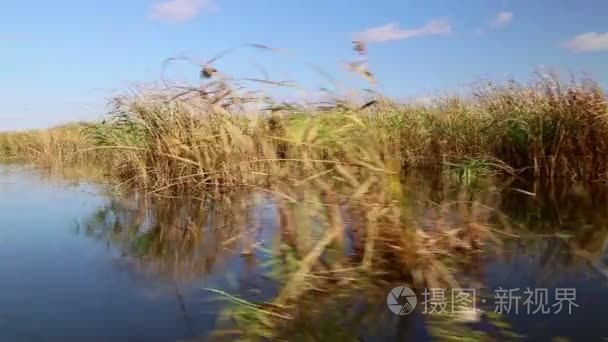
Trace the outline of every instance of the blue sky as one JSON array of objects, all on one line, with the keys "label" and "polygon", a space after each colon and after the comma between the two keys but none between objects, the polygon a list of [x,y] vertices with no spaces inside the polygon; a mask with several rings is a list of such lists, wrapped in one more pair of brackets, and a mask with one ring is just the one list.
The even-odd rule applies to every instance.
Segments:
[{"label": "blue sky", "polygon": [[[363,86],[355,77],[346,74],[341,64],[352,58],[351,41],[354,36],[368,41],[370,69],[376,74],[379,89],[398,98],[421,98],[446,91],[453,92],[480,78],[503,80],[511,76],[525,80],[540,65],[568,72],[587,72],[604,85],[608,85],[608,1],[602,0],[327,0],[288,1],[266,0],[110,0],[98,1],[74,0],[2,0],[0,11],[0,129],[42,127],[67,121],[99,118],[103,113],[106,99],[120,91],[159,80],[162,60],[180,54],[205,59],[226,48],[245,43],[260,43],[288,50],[290,54],[272,54],[261,51],[242,50],[219,61],[217,67],[231,75],[259,77],[259,67],[269,70],[274,79],[296,79],[312,90],[332,85],[309,65],[315,66],[331,74],[345,86],[355,88]],[[182,65],[170,69],[171,78],[192,79],[198,72],[193,66]]]}]

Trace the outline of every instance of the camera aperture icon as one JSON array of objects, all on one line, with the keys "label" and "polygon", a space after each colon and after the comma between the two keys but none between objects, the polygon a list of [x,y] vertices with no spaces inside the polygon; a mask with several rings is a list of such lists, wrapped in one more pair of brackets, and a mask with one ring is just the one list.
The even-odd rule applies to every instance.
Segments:
[{"label": "camera aperture icon", "polygon": [[417,304],[417,299],[416,295],[413,290],[408,287],[404,286],[397,286],[391,290],[388,294],[387,299],[387,303],[388,307],[394,314],[401,315],[405,315],[409,314],[414,311]]}]

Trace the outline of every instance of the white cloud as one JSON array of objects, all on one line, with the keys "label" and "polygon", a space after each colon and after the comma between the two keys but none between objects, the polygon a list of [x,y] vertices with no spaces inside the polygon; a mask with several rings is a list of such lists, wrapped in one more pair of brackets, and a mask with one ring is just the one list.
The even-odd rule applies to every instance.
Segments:
[{"label": "white cloud", "polygon": [[361,40],[367,42],[384,42],[402,40],[421,36],[436,35],[446,35],[452,33],[452,27],[448,21],[441,19],[437,19],[431,21],[419,28],[407,29],[400,28],[397,23],[389,23],[382,26],[370,28],[362,32],[357,33],[353,36],[357,40]]},{"label": "white cloud", "polygon": [[504,11],[499,13],[491,20],[489,24],[489,28],[494,29],[498,29],[504,27],[505,27],[510,24],[513,19],[514,15],[513,12]]},{"label": "white cloud", "polygon": [[568,41],[562,43],[562,47],[575,52],[582,53],[587,52],[608,51],[608,32],[604,33],[593,32],[589,32],[577,36]]},{"label": "white cloud", "polygon": [[191,20],[203,11],[216,11],[218,8],[214,0],[167,0],[165,1],[156,3],[151,6],[149,12],[149,17],[154,20],[173,22],[185,22]]}]

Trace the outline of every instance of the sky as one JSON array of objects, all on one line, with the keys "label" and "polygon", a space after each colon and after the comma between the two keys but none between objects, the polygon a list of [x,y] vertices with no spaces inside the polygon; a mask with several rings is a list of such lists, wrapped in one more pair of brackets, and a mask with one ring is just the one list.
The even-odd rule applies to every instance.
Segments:
[{"label": "sky", "polygon": [[[511,78],[526,80],[540,67],[561,71],[566,76],[570,73],[586,73],[603,85],[608,85],[608,1],[603,0],[289,0],[0,0],[0,130],[44,127],[70,121],[99,119],[103,114],[109,97],[159,83],[164,59],[183,55],[203,62],[227,48],[249,43],[257,43],[281,49],[277,52],[242,48],[217,61],[215,66],[225,73],[239,77],[259,77],[266,72],[275,80],[295,80],[307,89],[303,94],[310,94],[321,88],[356,89],[368,86],[345,71],[344,64],[354,58],[351,41],[357,39],[365,41],[368,48],[368,63],[377,80],[376,89],[396,98],[417,100],[440,94],[460,91],[472,82],[481,79],[501,81]],[[194,64],[171,64],[165,76],[175,80],[196,82],[197,68]]]}]

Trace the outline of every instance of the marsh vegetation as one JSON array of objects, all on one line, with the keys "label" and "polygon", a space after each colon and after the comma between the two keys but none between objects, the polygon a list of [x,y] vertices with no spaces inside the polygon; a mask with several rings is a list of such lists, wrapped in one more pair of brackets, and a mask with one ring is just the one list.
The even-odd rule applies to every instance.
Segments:
[{"label": "marsh vegetation", "polygon": [[[605,228],[579,229],[577,221],[566,221],[575,226],[574,239],[559,237],[553,215],[547,220],[543,203],[555,203],[554,198],[539,200],[539,196],[574,182],[581,186],[608,180],[608,104],[604,91],[589,79],[564,82],[554,76],[540,75],[533,83],[478,84],[468,97],[443,97],[427,105],[401,104],[373,92],[361,101],[336,97],[328,103],[303,105],[279,103],[239,88],[235,82],[205,65],[200,86],[157,89],[113,99],[111,112],[100,122],[78,123],[42,130],[0,133],[0,156],[6,160],[21,161],[57,172],[84,168],[95,171],[96,180],[103,181],[136,199],[130,204],[112,202],[77,228],[90,236],[110,241],[133,257],[136,265],[182,279],[210,272],[219,258],[230,252],[266,265],[268,290],[259,301],[219,289],[208,290],[238,305],[225,314],[230,318],[227,332],[248,339],[297,337],[302,340],[327,340],[332,333],[331,339],[353,340],[359,330],[335,329],[353,324],[360,329],[365,321],[378,320],[373,310],[354,310],[351,316],[337,316],[341,306],[355,306],[353,294],[366,293],[380,304],[388,284],[405,283],[417,288],[434,287],[480,286],[481,281],[465,276],[491,255],[496,256],[514,241],[535,243],[541,254],[556,244],[567,249],[572,260],[582,260],[601,271],[598,261],[605,253]],[[506,207],[522,205],[522,198],[536,203],[533,210],[502,212]],[[506,202],[503,192],[517,192],[521,196],[513,203]],[[550,235],[552,240],[536,239],[538,231]],[[515,186],[518,182],[549,190]],[[419,196],[426,186],[432,186],[426,195]],[[557,223],[565,223],[560,211]]]}]

